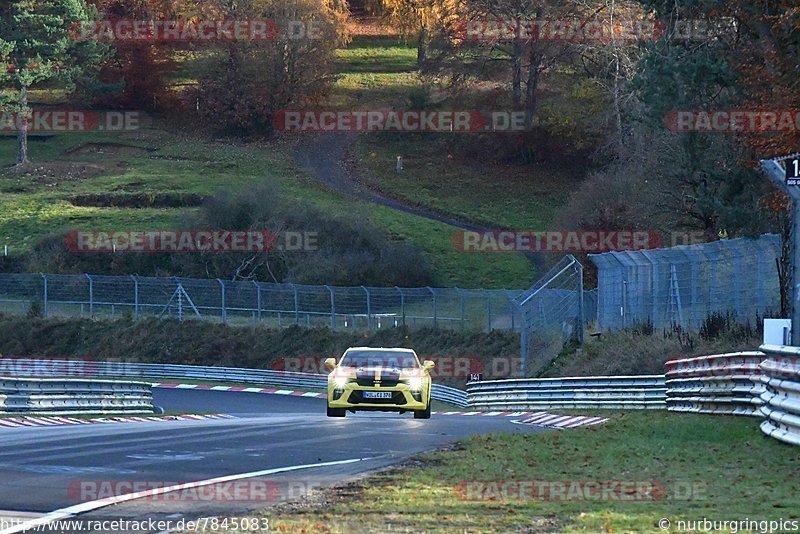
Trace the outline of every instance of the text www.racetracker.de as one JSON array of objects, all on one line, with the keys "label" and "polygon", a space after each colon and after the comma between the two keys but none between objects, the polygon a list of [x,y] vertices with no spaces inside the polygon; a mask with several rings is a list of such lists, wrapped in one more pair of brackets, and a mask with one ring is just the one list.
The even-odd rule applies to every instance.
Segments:
[{"label": "text www.racetracker.de", "polygon": [[223,532],[227,531],[248,532],[265,532],[269,530],[269,518],[259,517],[227,518],[221,519],[217,517],[207,517],[193,520],[182,519],[178,520],[157,520],[153,519],[133,520],[116,519],[104,520],[92,520],[64,519],[38,524],[33,521],[17,519],[0,518],[0,533],[26,525],[26,532],[117,532],[121,531],[134,532],[158,532],[169,531],[192,532]]}]

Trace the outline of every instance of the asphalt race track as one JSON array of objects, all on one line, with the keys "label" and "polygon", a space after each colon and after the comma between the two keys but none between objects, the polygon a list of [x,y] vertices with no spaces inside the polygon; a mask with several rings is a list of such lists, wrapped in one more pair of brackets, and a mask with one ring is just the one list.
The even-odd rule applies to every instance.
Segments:
[{"label": "asphalt race track", "polygon": [[412,414],[372,413],[349,414],[343,419],[325,417],[325,399],[275,395],[199,390],[156,389],[154,402],[167,410],[235,414],[235,419],[101,424],[71,426],[0,429],[0,517],[33,517],[96,499],[81,487],[100,488],[100,482],[132,481],[172,485],[277,468],[346,460],[364,460],[341,465],[318,467],[246,480],[269,484],[269,498],[256,497],[254,492],[243,498],[182,498],[152,497],[107,507],[80,515],[85,519],[168,519],[193,518],[224,514],[230,516],[261,508],[318,487],[337,483],[397,462],[416,453],[440,447],[457,438],[483,433],[506,432],[536,432],[531,427],[512,424],[506,417],[434,416],[429,420],[414,420]]}]

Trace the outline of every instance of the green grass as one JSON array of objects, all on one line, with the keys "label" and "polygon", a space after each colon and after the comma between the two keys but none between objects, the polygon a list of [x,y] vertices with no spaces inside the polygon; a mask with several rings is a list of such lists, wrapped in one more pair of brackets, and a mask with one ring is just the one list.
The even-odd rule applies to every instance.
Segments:
[{"label": "green grass", "polygon": [[383,106],[392,106],[401,104],[412,90],[421,84],[416,71],[416,49],[393,37],[357,37],[345,48],[337,51],[337,56],[340,75],[330,94],[328,106],[347,108],[363,108],[378,109]]},{"label": "green grass", "polygon": [[[426,454],[412,465],[375,476],[330,493],[319,505],[292,507],[265,512],[274,529],[293,531],[347,532],[352,528],[362,531],[467,532],[527,531],[584,532],[659,532],[658,521],[667,517],[675,528],[679,520],[800,519],[800,460],[796,449],[761,435],[756,419],[667,413],[638,412],[612,415],[612,420],[600,426],[547,433],[479,436],[461,442],[455,450]],[[466,481],[526,481],[652,481],[666,492],[653,502],[631,501],[464,500],[457,488]]]},{"label": "green grass", "polygon": [[[473,135],[469,134],[389,134],[362,136],[354,152],[362,176],[367,184],[389,196],[464,220],[480,223],[492,228],[509,228],[537,230],[549,229],[558,211],[567,201],[572,188],[576,186],[582,176],[568,175],[564,170],[543,166],[502,165],[495,163],[480,164],[477,160],[461,158],[451,148],[453,135]],[[403,156],[404,172],[396,173],[394,163],[398,155]]]},{"label": "green grass", "polygon": [[[471,287],[524,287],[531,278],[530,266],[524,258],[503,255],[489,258],[460,254],[450,245],[450,236],[455,229],[449,226],[385,208],[368,205],[324,190],[295,167],[291,157],[291,144],[281,142],[242,144],[222,143],[146,129],[133,138],[105,133],[62,134],[45,141],[32,141],[31,160],[45,164],[86,164],[100,166],[102,173],[96,176],[71,180],[22,176],[6,173],[0,176],[0,245],[8,244],[11,255],[25,253],[40,238],[48,234],[75,228],[120,229],[165,228],[173,227],[180,208],[104,208],[74,206],[68,200],[72,195],[89,193],[164,192],[211,194],[222,188],[238,189],[253,184],[271,182],[293,197],[312,203],[323,209],[343,213],[363,213],[395,239],[408,241],[421,246],[437,272],[437,285]],[[132,153],[124,146],[119,154],[114,147],[102,148],[103,152],[74,150],[88,143],[97,144],[115,143],[149,149],[140,153]],[[13,161],[15,140],[7,138],[0,141],[0,160]]]}]

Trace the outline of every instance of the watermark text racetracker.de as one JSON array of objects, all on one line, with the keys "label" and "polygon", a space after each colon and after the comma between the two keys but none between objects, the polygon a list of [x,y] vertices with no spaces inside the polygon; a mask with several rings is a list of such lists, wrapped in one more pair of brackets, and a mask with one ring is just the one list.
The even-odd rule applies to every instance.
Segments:
[{"label": "watermark text racetracker.de", "polygon": [[229,481],[211,485],[201,485],[195,482],[156,480],[74,480],[67,485],[67,497],[74,502],[88,502],[134,494],[140,495],[139,501],[146,502],[225,503],[231,502],[254,503],[282,502],[299,498],[322,487],[321,481],[304,478],[303,479],[277,480],[262,479]]},{"label": "watermark text racetracker.de", "polygon": [[83,41],[88,40],[130,42],[224,42],[247,41],[274,41],[279,39],[298,40],[302,39],[315,40],[325,38],[322,21],[312,20],[239,19],[201,20],[141,20],[120,18],[81,22],[70,29],[74,40]]},{"label": "watermark text racetracker.de", "polygon": [[755,133],[795,133],[800,132],[800,110],[784,109],[734,109],[732,110],[674,110],[665,115],[664,122],[667,128],[674,132],[736,133],[740,132]]},{"label": "watermark text racetracker.de", "polygon": [[0,114],[0,132],[16,132],[26,128],[29,133],[70,133],[96,131],[115,132],[136,131],[146,126],[149,121],[149,116],[137,111],[100,111],[65,109],[37,109],[27,112],[4,110]]},{"label": "watermark text racetracker.de", "polygon": [[655,249],[662,246],[662,238],[659,232],[645,231],[591,230],[575,231],[567,230],[563,231],[501,230],[475,231],[464,230],[454,232],[451,237],[452,246],[458,251],[465,252],[582,252],[595,253],[615,251]]},{"label": "watermark text racetracker.de", "polygon": [[455,485],[454,490],[459,499],[470,501],[494,501],[507,502],[530,501],[544,502],[579,501],[610,502],[651,502],[667,500],[680,501],[701,501],[707,499],[707,484],[702,481],[678,481],[666,482],[655,480],[627,480],[598,479],[594,480],[481,480],[463,481]]},{"label": "watermark text racetracker.de", "polygon": [[240,252],[251,253],[275,251],[312,251],[318,249],[318,233],[314,231],[287,231],[275,232],[264,230],[71,230],[64,235],[64,245],[69,251],[79,253],[152,252],[185,253],[236,253]]},{"label": "watermark text racetracker.de", "polygon": [[501,42],[564,42],[577,43],[619,41],[655,41],[660,39],[705,41],[726,36],[735,36],[736,28],[736,19],[722,17],[709,20],[699,19],[676,20],[670,26],[658,20],[635,18],[600,19],[556,18],[502,18],[497,17],[465,21],[456,25],[452,35],[457,39],[468,41]]},{"label": "watermark text racetracker.de", "polygon": [[14,531],[26,525],[25,532],[47,532],[60,533],[69,532],[73,533],[78,532],[94,533],[99,532],[186,532],[190,533],[219,532],[266,532],[270,530],[269,519],[265,517],[236,517],[232,518],[204,517],[197,519],[180,519],[176,520],[168,519],[84,519],[78,518],[58,520],[42,524],[28,525],[29,519],[0,517],[0,532],[13,529]]},{"label": "watermark text racetracker.de", "polygon": [[273,114],[273,126],[277,131],[300,132],[444,132],[465,133],[492,132],[521,132],[529,129],[525,111],[438,110],[282,110]]}]

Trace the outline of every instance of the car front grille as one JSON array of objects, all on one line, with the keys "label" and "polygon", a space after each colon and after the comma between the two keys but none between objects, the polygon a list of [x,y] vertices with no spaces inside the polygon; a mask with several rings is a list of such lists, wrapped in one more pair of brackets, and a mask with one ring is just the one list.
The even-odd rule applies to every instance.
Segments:
[{"label": "car front grille", "polygon": [[396,387],[400,382],[399,380],[389,379],[383,379],[378,383],[375,382],[374,378],[359,378],[355,381],[359,386],[372,387],[380,387],[387,388]]}]

